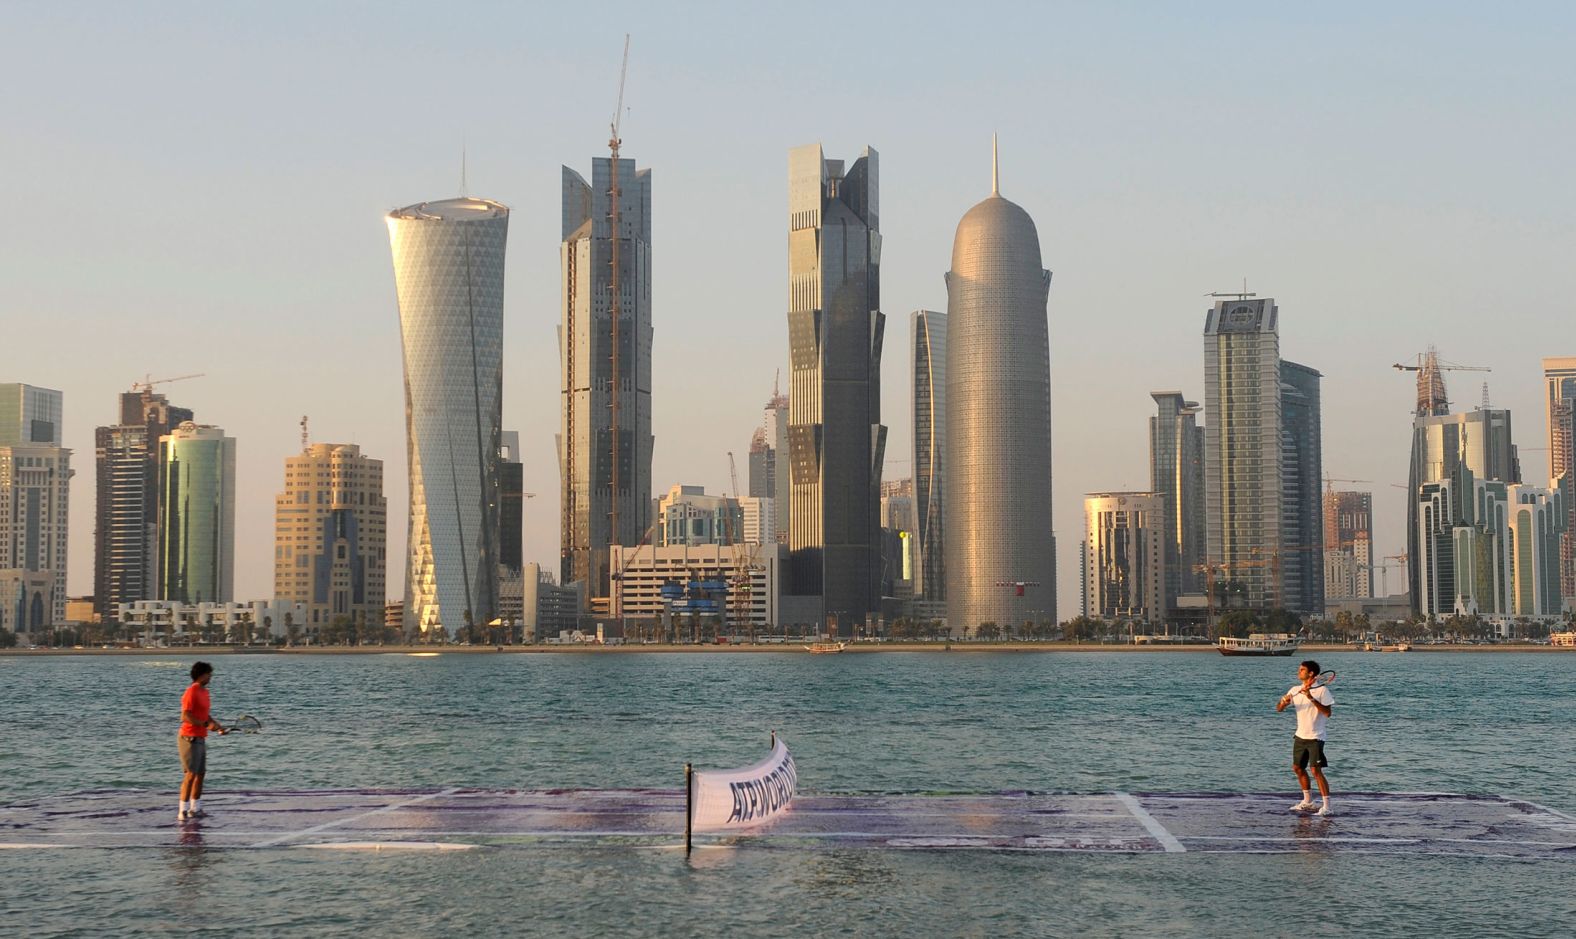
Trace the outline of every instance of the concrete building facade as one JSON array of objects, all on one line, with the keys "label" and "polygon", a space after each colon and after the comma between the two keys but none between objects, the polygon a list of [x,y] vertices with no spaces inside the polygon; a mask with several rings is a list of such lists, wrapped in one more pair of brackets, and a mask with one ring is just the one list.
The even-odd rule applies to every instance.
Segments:
[{"label": "concrete building facade", "polygon": [[366,625],[381,625],[386,601],[387,508],[383,490],[383,461],[364,456],[357,445],[313,443],[302,453],[285,458],[284,490],[276,496],[275,521],[274,598],[303,606],[306,627],[326,626],[342,616]]},{"label": "concrete building facade", "polygon": [[1085,497],[1084,615],[1109,621],[1128,620],[1159,627],[1166,619],[1167,500],[1162,494],[1146,492],[1091,493]]},{"label": "concrete building facade", "polygon": [[69,522],[70,449],[62,448],[63,398],[61,392],[20,383],[0,384],[0,628],[37,640],[50,628],[66,621],[66,581]]}]

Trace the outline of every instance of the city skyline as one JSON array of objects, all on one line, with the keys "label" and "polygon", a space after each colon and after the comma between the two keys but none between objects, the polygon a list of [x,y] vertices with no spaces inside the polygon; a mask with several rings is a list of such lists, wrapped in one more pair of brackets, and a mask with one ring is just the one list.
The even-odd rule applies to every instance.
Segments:
[{"label": "city skyline", "polygon": [[[1334,475],[1374,480],[1376,556],[1403,551],[1405,448],[1413,391],[1389,366],[1436,342],[1449,359],[1491,367],[1493,403],[1520,413],[1518,442],[1531,451],[1544,435],[1540,366],[1568,297],[1571,202],[1555,160],[1567,129],[1544,118],[1561,92],[1538,67],[1558,31],[1533,36],[1458,12],[1416,21],[1349,13],[1347,31],[1306,34],[1298,13],[1257,11],[1225,28],[1245,42],[1300,41],[1300,57],[1267,86],[1249,88],[1223,71],[1191,70],[1175,34],[1192,29],[1179,14],[1056,10],[1056,37],[1034,58],[969,54],[934,75],[873,79],[836,115],[774,91],[798,42],[845,49],[865,35],[873,62],[969,45],[976,26],[891,31],[879,11],[852,11],[849,36],[814,37],[793,25],[755,51],[715,50],[635,9],[625,139],[665,179],[656,238],[664,246],[655,293],[665,319],[654,350],[653,490],[680,482],[728,492],[726,451],[741,449],[783,355],[781,222],[783,152],[818,137],[837,153],[868,139],[883,142],[884,313],[938,308],[952,222],[970,204],[991,129],[1003,130],[1004,168],[1025,205],[1045,206],[1045,254],[1059,271],[1051,324],[1067,349],[1097,349],[1114,316],[1137,328],[1123,370],[1146,378],[1128,391],[1097,361],[1053,353],[1058,537],[1071,545],[1083,492],[1146,488],[1144,435],[1109,432],[1148,416],[1150,388],[1199,388],[1194,340],[1199,294],[1248,282],[1296,310],[1284,344],[1324,374],[1324,465]],[[144,24],[96,24],[56,10],[10,13],[22,51],[7,70],[67,66],[68,79],[15,104],[13,151],[29,228],[0,235],[15,271],[4,311],[17,328],[0,357],[3,377],[65,392],[65,445],[76,453],[68,592],[92,592],[93,475],[83,468],[110,399],[141,378],[208,372],[180,387],[179,401],[239,439],[236,595],[268,593],[272,481],[305,412],[322,439],[349,441],[388,458],[392,514],[403,513],[398,371],[360,364],[397,361],[398,338],[378,213],[458,186],[461,143],[468,143],[471,178],[519,212],[505,314],[505,422],[523,433],[527,556],[557,570],[555,357],[557,167],[601,145],[616,82],[619,29],[597,37],[569,17],[548,17],[535,34],[507,13],[463,24],[468,39],[543,56],[441,56],[453,76],[393,77],[395,94],[372,94],[366,78],[413,34],[459,35],[461,26],[407,15],[363,37],[356,17],[333,13],[319,23],[326,41],[366,43],[331,57],[299,43],[300,18],[199,12],[168,38],[155,11]],[[909,453],[907,359],[889,349],[883,363],[889,479],[912,474],[896,457]],[[413,137],[399,116],[414,95],[438,93],[461,109]],[[518,90],[550,81],[567,60],[590,78],[555,100],[520,108]],[[1151,60],[1141,69],[1112,62],[1090,38],[1113,27]],[[731,245],[682,237],[706,224],[717,197],[734,205]],[[729,355],[706,370],[685,367],[694,337],[726,337]],[[191,93],[199,122],[159,88],[197,69],[214,77]],[[112,107],[97,97],[103,68],[116,68],[138,104]],[[769,131],[732,132],[745,98],[774,116]],[[275,201],[311,203],[314,226],[250,208]],[[1264,132],[1253,149],[1220,145],[1228,124]],[[265,36],[279,56],[236,51],[240,33]],[[943,137],[922,118],[940,109],[966,115]],[[797,76],[806,91],[851,93],[831,76]],[[301,336],[356,355],[301,356]],[[1078,573],[1063,551],[1060,592],[1073,597]],[[1508,309],[1514,329],[1482,329],[1482,317]],[[1509,136],[1538,142],[1513,154],[1489,143]],[[1472,141],[1447,128],[1471,125],[1496,129]],[[1024,122],[1025,103],[1044,100],[1045,119]],[[307,84],[283,80],[282,61],[303,69]],[[58,324],[89,340],[63,348]],[[1476,381],[1457,390],[1462,401],[1478,399]],[[1021,53],[1027,38],[994,37]],[[1187,127],[1170,114],[1186,102]]]}]

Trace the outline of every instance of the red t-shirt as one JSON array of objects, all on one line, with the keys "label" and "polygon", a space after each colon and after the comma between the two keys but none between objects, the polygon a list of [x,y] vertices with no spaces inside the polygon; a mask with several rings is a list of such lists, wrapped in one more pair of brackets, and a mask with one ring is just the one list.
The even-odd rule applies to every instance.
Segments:
[{"label": "red t-shirt", "polygon": [[195,724],[183,721],[179,735],[193,737],[206,737],[210,711],[210,692],[203,686],[194,682],[184,693],[181,705],[183,715],[189,711],[196,720]]}]

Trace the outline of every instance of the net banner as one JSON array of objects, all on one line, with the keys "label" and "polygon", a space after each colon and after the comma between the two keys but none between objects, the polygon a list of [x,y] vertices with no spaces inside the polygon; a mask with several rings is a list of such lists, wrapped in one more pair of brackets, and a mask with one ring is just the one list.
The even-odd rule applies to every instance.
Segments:
[{"label": "net banner", "polygon": [[691,829],[697,832],[713,832],[743,829],[769,821],[786,810],[796,790],[796,768],[792,757],[781,738],[776,738],[771,752],[763,761],[745,768],[729,770],[695,771],[692,775],[689,806]]}]

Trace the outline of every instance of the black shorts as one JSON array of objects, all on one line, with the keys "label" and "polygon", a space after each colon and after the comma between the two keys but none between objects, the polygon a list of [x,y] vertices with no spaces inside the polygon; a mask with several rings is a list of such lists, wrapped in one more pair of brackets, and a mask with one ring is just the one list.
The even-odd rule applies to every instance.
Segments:
[{"label": "black shorts", "polygon": [[1294,736],[1293,757],[1293,765],[1298,768],[1305,769],[1311,765],[1318,768],[1329,766],[1324,751],[1324,741],[1317,739],[1305,739]]}]

